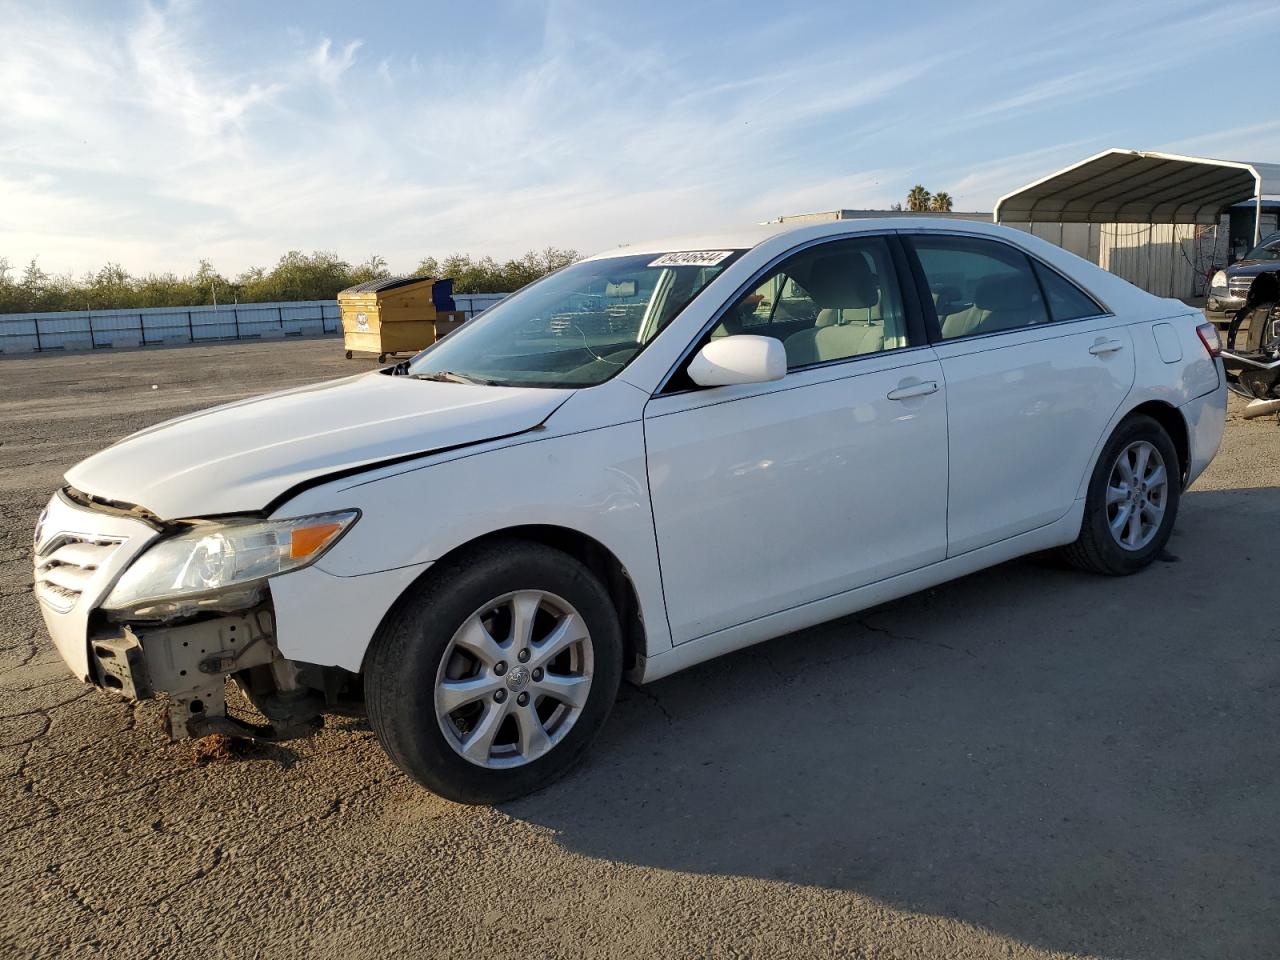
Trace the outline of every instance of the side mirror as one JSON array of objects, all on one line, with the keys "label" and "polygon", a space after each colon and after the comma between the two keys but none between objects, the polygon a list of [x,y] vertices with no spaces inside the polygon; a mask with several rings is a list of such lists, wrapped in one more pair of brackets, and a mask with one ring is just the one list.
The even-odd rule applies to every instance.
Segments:
[{"label": "side mirror", "polygon": [[695,356],[688,366],[689,377],[700,386],[709,387],[768,382],[782,379],[788,370],[784,345],[776,338],[753,335],[734,335],[708,342]]}]

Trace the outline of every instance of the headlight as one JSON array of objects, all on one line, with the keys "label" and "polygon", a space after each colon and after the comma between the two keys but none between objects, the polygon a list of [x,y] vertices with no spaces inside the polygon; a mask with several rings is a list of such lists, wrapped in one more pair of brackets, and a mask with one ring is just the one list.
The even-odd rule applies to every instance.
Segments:
[{"label": "headlight", "polygon": [[1222,270],[1218,270],[1213,276],[1211,280],[1211,289],[1216,290],[1226,290],[1228,287],[1228,281],[1226,272]]},{"label": "headlight", "polygon": [[320,558],[358,518],[360,512],[352,510],[277,521],[214,522],[199,524],[180,534],[162,539],[143,552],[126,570],[102,606],[108,611],[126,611],[149,619],[185,615],[203,608],[234,609],[251,606],[266,578],[305,567]]}]

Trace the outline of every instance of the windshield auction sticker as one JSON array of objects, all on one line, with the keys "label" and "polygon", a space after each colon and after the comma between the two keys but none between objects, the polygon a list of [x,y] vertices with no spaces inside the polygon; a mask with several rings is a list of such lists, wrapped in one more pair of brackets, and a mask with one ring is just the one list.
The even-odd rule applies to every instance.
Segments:
[{"label": "windshield auction sticker", "polygon": [[677,267],[681,266],[702,267],[716,266],[731,255],[732,251],[684,251],[664,254],[647,265],[651,267]]}]

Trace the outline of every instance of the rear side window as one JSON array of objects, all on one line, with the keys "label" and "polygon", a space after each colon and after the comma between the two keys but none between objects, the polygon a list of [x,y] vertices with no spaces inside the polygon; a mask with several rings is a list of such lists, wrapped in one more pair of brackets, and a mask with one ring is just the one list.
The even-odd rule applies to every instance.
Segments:
[{"label": "rear side window", "polygon": [[1042,264],[1033,261],[1034,268],[1044,291],[1051,317],[1055,321],[1073,320],[1103,315],[1107,312],[1090,297],[1072,283],[1053,270]]},{"label": "rear side window", "polygon": [[977,238],[922,235],[910,239],[919,261],[932,297],[944,340],[1012,330],[1047,322],[1049,318],[1040,287],[1028,256],[1007,245]]}]

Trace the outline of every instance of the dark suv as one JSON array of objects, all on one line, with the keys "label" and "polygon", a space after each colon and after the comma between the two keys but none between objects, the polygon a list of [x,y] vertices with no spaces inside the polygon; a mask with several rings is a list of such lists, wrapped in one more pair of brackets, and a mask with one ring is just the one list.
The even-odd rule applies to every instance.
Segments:
[{"label": "dark suv", "polygon": [[1216,272],[1212,279],[1206,305],[1206,312],[1232,314],[1243,306],[1254,277],[1265,271],[1274,271],[1280,267],[1280,231],[1267,236],[1241,259],[1224,269]]}]

